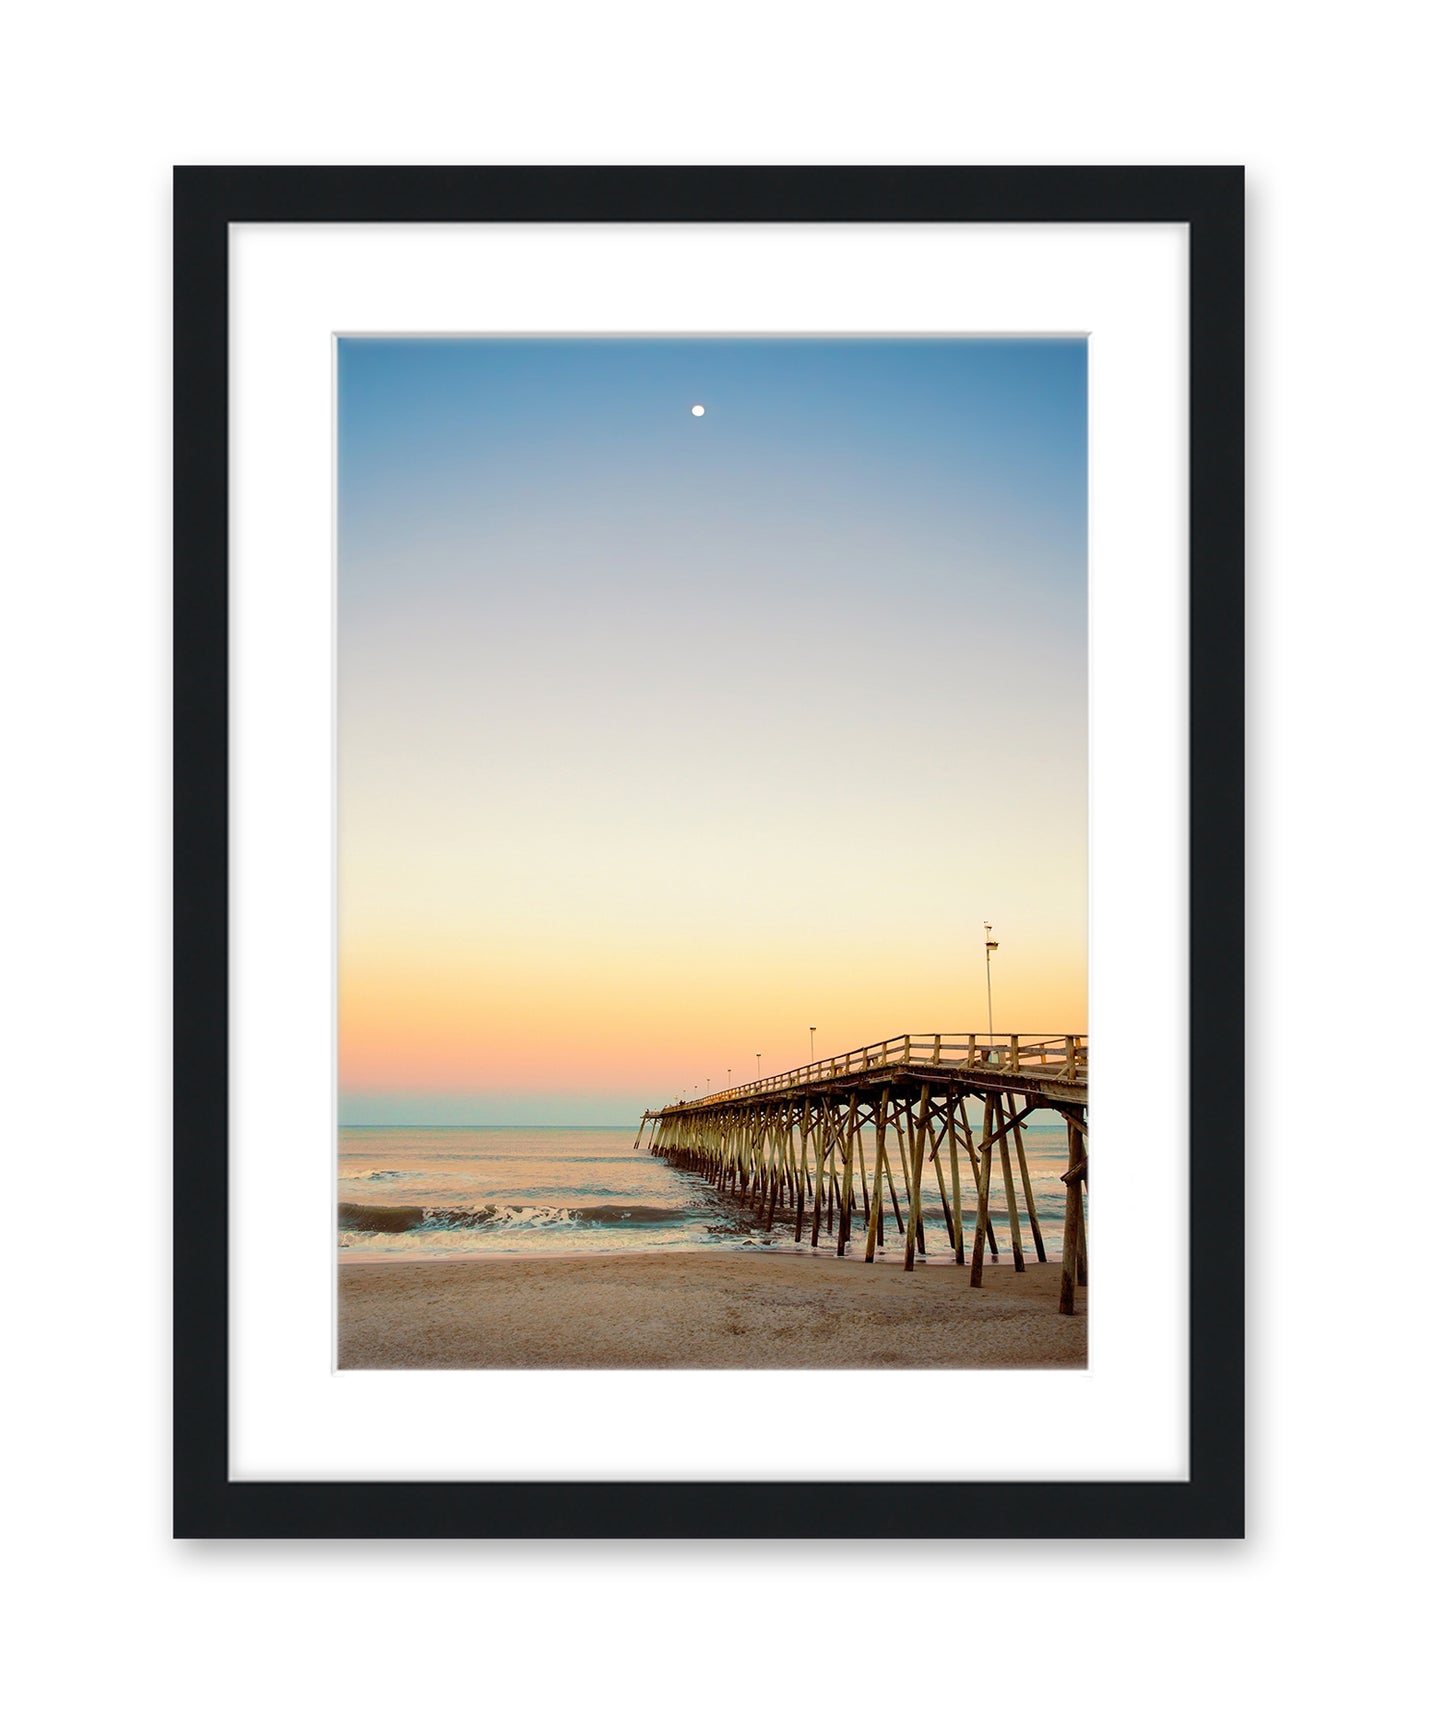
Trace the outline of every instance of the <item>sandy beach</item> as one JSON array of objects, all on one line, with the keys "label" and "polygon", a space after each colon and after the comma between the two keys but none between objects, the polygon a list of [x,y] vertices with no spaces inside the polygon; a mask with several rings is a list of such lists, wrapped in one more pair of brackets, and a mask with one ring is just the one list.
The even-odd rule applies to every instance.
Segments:
[{"label": "sandy beach", "polygon": [[941,1262],[905,1272],[899,1264],[866,1264],[825,1257],[710,1250],[673,1253],[343,1264],[339,1272],[339,1367],[343,1369],[622,1368],[985,1368],[1081,1367],[1086,1364],[1086,1294],[1073,1318],[1058,1314],[1059,1265],[1015,1271],[1010,1261],[985,1266],[983,1288],[970,1289],[967,1269]]}]

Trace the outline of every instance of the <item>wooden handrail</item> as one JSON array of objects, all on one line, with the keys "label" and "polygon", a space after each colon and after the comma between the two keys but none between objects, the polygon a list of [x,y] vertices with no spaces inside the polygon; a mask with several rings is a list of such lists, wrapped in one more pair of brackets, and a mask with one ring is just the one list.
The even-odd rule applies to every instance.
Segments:
[{"label": "wooden handrail", "polygon": [[837,1077],[884,1069],[891,1065],[925,1065],[962,1070],[995,1072],[1002,1076],[1034,1076],[1072,1084],[1084,1083],[1087,1069],[1087,1034],[980,1033],[905,1034],[699,1098],[671,1104],[666,1111],[739,1100]]}]

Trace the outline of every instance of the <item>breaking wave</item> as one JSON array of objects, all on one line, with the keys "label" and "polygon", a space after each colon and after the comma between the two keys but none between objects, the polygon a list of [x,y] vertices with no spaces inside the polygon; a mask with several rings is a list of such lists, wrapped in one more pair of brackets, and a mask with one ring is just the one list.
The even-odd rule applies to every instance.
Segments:
[{"label": "breaking wave", "polygon": [[611,1205],[560,1207],[497,1204],[474,1209],[423,1206],[369,1204],[343,1201],[338,1205],[338,1229],[351,1233],[396,1234],[436,1231],[551,1226],[677,1223],[686,1220],[689,1213],[680,1209],[633,1205]]}]

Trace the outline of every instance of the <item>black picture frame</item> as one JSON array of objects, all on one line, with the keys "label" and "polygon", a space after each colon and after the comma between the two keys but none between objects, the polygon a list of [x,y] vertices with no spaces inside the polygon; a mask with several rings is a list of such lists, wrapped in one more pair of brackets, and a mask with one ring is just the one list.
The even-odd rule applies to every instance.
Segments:
[{"label": "black picture frame", "polygon": [[177,167],[174,179],[175,942],[174,1531],[178,1537],[889,1537],[897,1534],[899,1485],[885,1482],[233,1482],[228,1475],[228,225],[235,223],[994,223],[1187,224],[1189,233],[1190,887],[1190,1141],[1210,1159],[1190,1162],[1189,1479],[1177,1482],[947,1482],[908,1486],[929,1513],[929,1534],[958,1537],[1240,1537],[1244,1525],[1243,782],[1244,368],[1244,176],[1241,167],[658,167]]}]

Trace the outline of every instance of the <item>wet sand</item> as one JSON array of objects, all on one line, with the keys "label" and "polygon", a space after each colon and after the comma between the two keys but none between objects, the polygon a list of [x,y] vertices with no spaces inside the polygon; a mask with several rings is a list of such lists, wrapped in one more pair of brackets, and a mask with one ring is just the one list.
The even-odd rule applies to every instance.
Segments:
[{"label": "wet sand", "polygon": [[1019,1274],[1008,1260],[985,1266],[983,1288],[970,1289],[967,1269],[943,1262],[915,1268],[795,1255],[704,1250],[680,1253],[345,1264],[339,1271],[339,1365],[342,1369],[625,1368],[1077,1368],[1086,1365],[1086,1291],[1079,1291],[1079,1312],[1069,1319],[1057,1313],[1060,1267],[1029,1265]]}]

